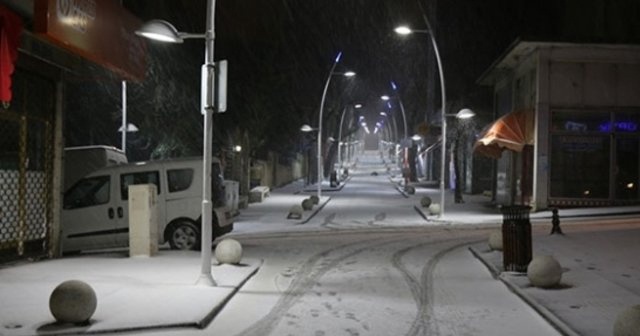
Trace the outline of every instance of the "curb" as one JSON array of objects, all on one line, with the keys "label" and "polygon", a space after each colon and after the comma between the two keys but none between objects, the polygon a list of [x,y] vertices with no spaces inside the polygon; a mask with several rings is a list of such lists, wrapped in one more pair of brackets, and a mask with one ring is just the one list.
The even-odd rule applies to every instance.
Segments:
[{"label": "curb", "polygon": [[484,265],[488,268],[494,279],[497,279],[504,283],[508,289],[519,297],[528,305],[539,314],[559,332],[565,336],[581,336],[567,324],[545,307],[539,303],[532,297],[519,287],[508,279],[507,275],[503,275],[497,267],[486,260],[471,246],[467,247],[473,255]]}]

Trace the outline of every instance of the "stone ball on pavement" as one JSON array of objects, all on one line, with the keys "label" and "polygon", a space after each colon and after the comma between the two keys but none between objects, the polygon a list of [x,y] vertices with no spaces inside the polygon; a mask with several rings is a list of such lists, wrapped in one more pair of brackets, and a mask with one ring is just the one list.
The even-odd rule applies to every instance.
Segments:
[{"label": "stone ball on pavement", "polygon": [[303,207],[300,205],[295,204],[290,208],[289,213],[287,217],[289,219],[301,219],[304,211]]},{"label": "stone ball on pavement", "polygon": [[95,292],[92,287],[83,281],[75,280],[69,280],[63,282],[56,287],[51,294],[49,300],[49,307],[52,314],[56,320],[61,323],[72,323],[76,324],[88,322],[96,310],[97,306],[97,298]]},{"label": "stone ball on pavement", "polygon": [[432,199],[428,196],[423,196],[421,199],[421,206],[424,208],[428,208],[432,203]]},{"label": "stone ball on pavement", "polygon": [[551,256],[546,255],[544,256],[537,256],[532,259],[527,268],[527,275],[529,280],[533,286],[541,288],[548,288],[556,286],[559,284],[562,276],[562,268],[558,261]]},{"label": "stone ball on pavement", "polygon": [[228,238],[223,240],[218,243],[215,249],[215,256],[220,264],[236,264],[240,263],[242,256],[242,246],[238,241],[233,239]]},{"label": "stone ball on pavement", "polygon": [[498,251],[502,251],[503,249],[502,231],[500,230],[495,230],[490,233],[488,241],[489,246],[491,250]]},{"label": "stone ball on pavement", "polygon": [[310,196],[310,198],[315,205],[319,204],[319,197],[315,195],[311,195],[313,196]]},{"label": "stone ball on pavement", "polygon": [[303,200],[301,204],[303,210],[305,211],[312,210],[314,204],[312,199],[311,198],[307,198]]},{"label": "stone ball on pavement", "polygon": [[411,186],[405,186],[405,190],[408,194],[412,195],[416,193],[415,187]]},{"label": "stone ball on pavement", "polygon": [[640,305],[636,305],[628,308],[622,311],[618,316],[615,321],[614,326],[613,336],[640,336]]},{"label": "stone ball on pavement", "polygon": [[440,213],[441,208],[439,203],[431,203],[433,204],[429,205],[429,211],[432,215],[436,215]]}]

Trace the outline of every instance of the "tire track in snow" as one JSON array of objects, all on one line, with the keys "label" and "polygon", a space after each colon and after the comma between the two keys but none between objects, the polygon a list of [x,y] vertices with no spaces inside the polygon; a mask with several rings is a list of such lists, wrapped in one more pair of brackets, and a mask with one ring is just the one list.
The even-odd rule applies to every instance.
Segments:
[{"label": "tire track in snow", "polygon": [[[314,255],[305,262],[298,272],[299,276],[296,277],[269,313],[265,316],[238,335],[242,336],[257,335],[266,335],[271,334],[290,309],[315,285],[321,277],[347,259],[362,252],[405,239],[404,237],[382,237],[380,238],[368,239],[342,245],[328,249]],[[341,255],[330,259],[330,254],[343,251]]]},{"label": "tire track in snow", "polygon": [[[447,254],[463,246],[473,243],[473,241],[468,241],[460,242],[459,239],[452,238],[435,242],[424,242],[407,247],[398,251],[392,256],[392,265],[400,271],[408,285],[416,303],[418,309],[415,319],[406,335],[409,336],[426,335],[439,335],[439,329],[434,316],[433,296],[435,296],[433,284],[435,268],[441,259]],[[423,269],[419,279],[418,280],[402,262],[402,258],[412,250],[432,244],[448,244],[454,241],[458,242],[441,250],[432,257],[427,263]]]}]

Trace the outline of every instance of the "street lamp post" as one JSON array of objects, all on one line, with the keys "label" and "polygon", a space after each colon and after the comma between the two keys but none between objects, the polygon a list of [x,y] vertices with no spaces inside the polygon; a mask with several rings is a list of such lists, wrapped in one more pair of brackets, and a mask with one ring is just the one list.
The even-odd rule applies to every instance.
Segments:
[{"label": "street lamp post", "polygon": [[446,137],[447,132],[446,113],[446,96],[445,81],[442,63],[438,47],[432,28],[427,17],[424,14],[424,20],[427,26],[427,30],[413,30],[406,26],[400,26],[395,29],[396,33],[403,35],[414,33],[424,33],[429,35],[435,54],[439,72],[441,91],[441,100],[442,108],[441,106],[442,128],[442,144],[440,182],[440,211],[437,217],[442,218],[445,214],[445,187]]},{"label": "street lamp post", "polygon": [[[344,118],[347,111],[347,107],[346,106],[343,110],[341,117],[339,126],[338,143],[338,169],[342,169],[343,165],[342,160],[342,154],[341,150],[342,144],[342,130]],[[359,109],[363,106],[360,104],[356,104],[352,106],[356,109]]]},{"label": "street lamp post", "polygon": [[[322,160],[322,128],[323,112],[325,101],[326,96],[331,79],[333,75],[338,74],[334,72],[334,71],[342,56],[342,52],[339,52],[334,61],[327,77],[322,96],[320,105],[319,114],[318,128],[317,145],[317,196],[319,200],[321,197],[321,193],[323,177]],[[351,77],[355,75],[355,73],[350,71],[341,74],[347,77]]]},{"label": "street lamp post", "polygon": [[215,0],[207,0],[206,25],[205,34],[194,34],[178,32],[170,23],[160,20],[152,20],[141,27],[135,34],[148,38],[165,42],[182,43],[185,38],[203,38],[205,42],[205,59],[202,67],[201,90],[201,111],[204,117],[203,154],[203,189],[201,223],[201,273],[197,281],[198,285],[213,286],[217,285],[211,273],[211,259],[213,230],[212,225],[213,208],[211,200],[212,190],[211,175],[212,153],[213,113],[215,109],[215,72],[214,53],[215,31]]}]

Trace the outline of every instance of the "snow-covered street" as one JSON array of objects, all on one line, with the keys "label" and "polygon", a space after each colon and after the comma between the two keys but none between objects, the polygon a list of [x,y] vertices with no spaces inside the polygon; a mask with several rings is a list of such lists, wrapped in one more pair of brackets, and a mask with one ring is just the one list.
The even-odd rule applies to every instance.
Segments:
[{"label": "snow-covered street", "polygon": [[[286,219],[292,205],[315,193],[315,188],[298,185],[284,186],[261,203],[252,204],[237,217],[235,231],[228,236],[242,243],[244,254],[242,264],[218,266],[214,260],[213,275],[219,282],[219,287],[195,287],[199,253],[163,250],[152,258],[124,258],[126,252],[101,253],[11,266],[0,269],[0,302],[7,303],[0,307],[0,335],[60,335],[86,333],[129,335],[450,335],[550,335],[573,334],[558,331],[558,319],[584,335],[606,335],[623,305],[631,305],[637,297],[638,269],[633,266],[638,232],[635,220],[623,224],[616,233],[609,224],[582,226],[564,220],[566,236],[548,236],[549,225],[540,216],[534,224],[534,254],[555,254],[564,266],[563,288],[549,291],[531,288],[525,277],[504,274],[496,280],[486,265],[470,252],[471,246],[485,263],[500,265],[501,253],[486,251],[488,234],[499,227],[495,211],[476,201],[456,205],[448,204],[452,218],[463,219],[468,225],[454,225],[425,219],[416,205],[425,190],[408,197],[400,192],[378,157],[364,156],[348,181],[340,188],[324,189],[320,204],[297,220]],[[48,293],[60,282],[69,279],[82,279],[94,287],[98,298],[98,310],[87,326],[57,325],[47,310]],[[608,306],[611,291],[629,294],[616,297],[615,306]],[[539,306],[544,306],[552,315],[541,314]],[[523,292],[532,299],[523,299]],[[547,321],[557,319],[553,326]]]},{"label": "snow-covered street", "polygon": [[[507,335],[516,332],[520,335],[559,335],[550,325],[499,281],[494,280],[490,273],[466,248],[469,244],[487,239],[488,230],[471,227],[453,230],[449,227],[428,224],[414,208],[414,203],[405,198],[390,181],[378,158],[369,155],[342,191],[328,193],[331,199],[318,214],[305,224],[293,224],[284,220],[275,224],[256,221],[257,215],[249,213],[245,218],[255,219],[246,221],[240,216],[234,237],[243,243],[246,258],[263,259],[264,263],[257,274],[247,282],[205,330],[164,330],[163,335],[219,334],[234,335]],[[263,207],[272,200],[257,205]],[[271,217],[261,213],[262,219]]]},{"label": "snow-covered street", "polygon": [[260,255],[267,260],[257,275],[245,285],[208,329],[229,335],[503,335],[517,330],[519,335],[558,335],[549,325],[501,283],[494,280],[484,266],[475,259],[466,248],[469,242],[485,238],[482,230],[466,230],[456,233],[443,229],[425,230],[401,230],[393,233],[372,231],[331,234],[316,234],[284,240],[277,238],[247,240],[244,245],[250,246],[250,257]]}]

